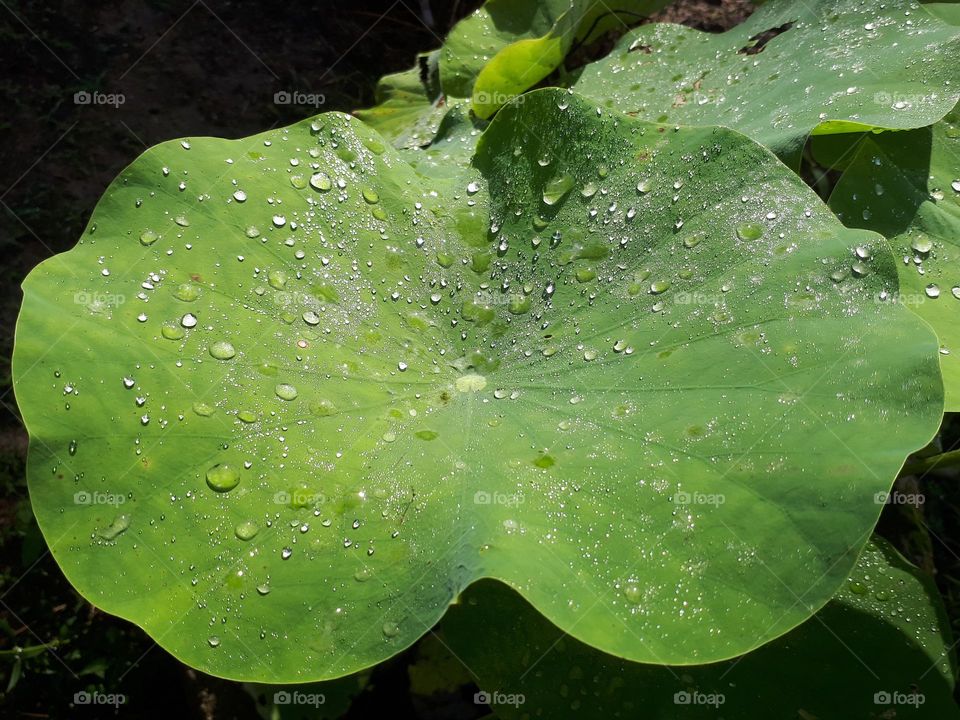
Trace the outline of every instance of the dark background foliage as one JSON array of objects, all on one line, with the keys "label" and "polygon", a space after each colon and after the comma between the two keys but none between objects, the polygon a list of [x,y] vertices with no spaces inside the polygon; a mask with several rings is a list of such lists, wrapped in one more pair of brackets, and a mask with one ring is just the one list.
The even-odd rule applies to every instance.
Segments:
[{"label": "dark background foliage", "polygon": [[[256,700],[242,686],[189,670],[159,648],[138,628],[99,612],[75,593],[52,559],[32,517],[24,476],[27,441],[13,398],[9,364],[22,279],[39,261],[73,246],[107,184],[147,147],[173,137],[210,135],[238,138],[290,123],[323,110],[350,110],[372,104],[377,77],[408,68],[417,52],[437,47],[453,23],[479,5],[481,0],[317,0],[313,2],[234,2],[217,0],[109,0],[105,2],[0,0],[0,94],[2,101],[0,152],[0,712],[6,717],[82,717],[86,709],[71,707],[75,692],[87,690],[124,694],[133,700],[117,714],[138,717],[257,718]],[[480,718],[487,708],[473,704],[470,677],[452,658],[437,658],[435,645],[421,644],[377,668],[346,717],[359,719],[388,708],[391,717]],[[935,574],[957,630],[960,547],[957,538],[957,475],[942,471],[919,480],[928,502],[917,508],[887,507],[879,529],[914,562]],[[743,20],[752,8],[747,0],[680,0],[657,17],[711,31],[721,31]],[[78,105],[73,95],[82,91],[124,95],[122,105]],[[320,107],[275,103],[275,92],[323,94]],[[958,429],[948,421],[942,440],[945,450],[958,444]],[[113,709],[96,708],[88,716],[113,715]],[[905,492],[918,480],[904,477]]]}]

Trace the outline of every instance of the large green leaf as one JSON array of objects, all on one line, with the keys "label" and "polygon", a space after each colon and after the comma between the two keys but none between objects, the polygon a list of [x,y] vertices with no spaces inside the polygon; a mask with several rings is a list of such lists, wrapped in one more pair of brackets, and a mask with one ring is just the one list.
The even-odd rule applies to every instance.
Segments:
[{"label": "large green leaf", "polygon": [[742,131],[796,165],[805,139],[812,132],[826,134],[874,128],[901,129],[924,127],[944,116],[960,98],[960,31],[923,11],[917,3],[901,0],[875,4],[856,0],[776,1],[766,4],[742,24],[722,34],[710,34],[671,24],[646,25],[626,35],[609,56],[586,67],[574,86],[580,92],[599,99],[605,105],[651,121],[698,125],[722,125]]},{"label": "large green leaf", "polygon": [[943,409],[935,336],[916,316],[895,303],[875,303],[879,292],[897,293],[895,264],[880,235],[845,228],[802,182],[763,148],[738,133],[716,128],[673,129],[600,113],[573,94],[548,89],[504,108],[481,138],[470,173],[445,180],[418,175],[382,138],[356,119],[333,113],[245,140],[196,139],[162,144],[146,152],[109,187],[76,249],[43,262],[26,280],[14,355],[15,389],[31,439],[28,480],[35,512],[53,554],[77,589],[102,609],[137,622],[181,660],[221,676],[279,683],[331,678],[371,665],[413,643],[473,579],[494,576],[518,590],[556,625],[605,651],[638,661],[688,663],[730,658],[783,634],[822,606],[845,579],[880,512],[874,496],[887,490],[907,454],[928,442]]},{"label": "large green leaf", "polygon": [[888,238],[898,261],[901,288],[898,300],[912,309],[934,327],[942,344],[941,357],[947,410],[960,411],[960,227],[960,112],[960,107],[931,127],[913,131],[863,137],[855,156],[831,194],[830,205],[847,225],[875,230]]},{"label": "large green leaf", "polygon": [[954,677],[949,646],[949,629],[935,585],[880,539],[868,544],[847,585],[812,619],[782,638],[742,658],[709,666],[669,667],[634,664],[604,654],[565,635],[504,585],[488,581],[472,586],[442,620],[439,633],[455,657],[471,669],[496,715],[505,720],[536,717],[594,719],[643,717],[649,720],[684,718],[724,718],[728,720],[754,720],[761,717],[809,720],[910,717],[946,720],[960,716],[952,695]]},{"label": "large green leaf", "polygon": [[474,111],[482,118],[487,118],[509,100],[532,87],[559,67],[575,42],[586,42],[611,28],[626,27],[668,4],[668,0],[621,0],[613,4],[602,0],[488,0],[483,6],[455,26],[444,43],[440,58],[440,80],[445,93],[461,97],[471,97]]}]

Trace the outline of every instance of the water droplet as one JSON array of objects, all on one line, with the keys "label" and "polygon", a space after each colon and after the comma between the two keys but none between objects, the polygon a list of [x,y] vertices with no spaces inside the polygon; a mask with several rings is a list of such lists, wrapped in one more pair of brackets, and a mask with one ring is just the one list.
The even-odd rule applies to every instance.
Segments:
[{"label": "water droplet", "polygon": [[76,454],[78,445],[76,440],[71,440],[68,445],[68,452],[70,456],[74,456]]},{"label": "water droplet", "polygon": [[216,648],[220,646],[221,642],[220,638],[214,635],[209,637],[207,641],[211,648]]},{"label": "water droplet", "polygon": [[931,240],[927,236],[921,235],[911,240],[911,248],[916,252],[922,255],[928,254],[932,249],[933,245]]},{"label": "water droplet", "polygon": [[240,475],[238,471],[231,466],[226,464],[216,464],[206,471],[206,481],[208,486],[213,490],[217,492],[226,492],[231,490],[239,484],[240,480]]},{"label": "water droplet", "polygon": [[209,349],[209,353],[213,358],[221,360],[228,360],[234,357],[236,354],[235,348],[230,342],[221,340],[212,344]]},{"label": "water droplet", "polygon": [[361,192],[364,199],[368,204],[377,204],[380,198],[377,192],[371,188],[363,188]]},{"label": "water droplet", "polygon": [[239,540],[248,541],[255,537],[259,531],[259,526],[253,521],[248,520],[239,523],[235,528],[235,535]]},{"label": "water droplet", "polygon": [[233,193],[233,197],[237,203],[241,203],[246,202],[247,196],[245,192],[241,190],[237,190]]},{"label": "water droplet", "polygon": [[635,604],[640,602],[642,598],[642,589],[635,583],[631,582],[624,585],[623,594],[628,601]]},{"label": "water droplet", "polygon": [[925,291],[926,295],[931,298],[938,298],[940,294],[940,289],[938,285],[932,283],[926,286]]},{"label": "water droplet", "polygon": [[184,302],[191,302],[196,300],[199,296],[199,288],[195,285],[191,283],[184,283],[179,285],[174,293],[175,298]]},{"label": "water droplet", "polygon": [[198,320],[197,320],[196,316],[191,313],[187,313],[182,316],[180,323],[183,327],[188,329],[193,328],[197,325]]},{"label": "water droplet", "polygon": [[205,403],[199,402],[195,402],[192,407],[193,411],[198,415],[204,417],[208,417],[214,414],[215,408]]},{"label": "water droplet", "polygon": [[385,636],[389,638],[395,637],[399,634],[400,630],[399,625],[393,622],[386,622],[382,627],[382,631]]},{"label": "water droplet", "polygon": [[152,230],[147,229],[142,232],[139,239],[141,244],[145,246],[149,246],[156,242],[159,238],[158,234]]},{"label": "water droplet", "polygon": [[281,269],[272,269],[267,273],[268,284],[273,288],[279,290],[283,290],[288,281],[288,277],[285,271]]},{"label": "water droplet", "polygon": [[182,339],[185,335],[184,329],[177,324],[172,322],[162,324],[161,329],[161,336],[170,340],[177,340]]},{"label": "water droplet", "polygon": [[128,529],[130,522],[130,516],[126,514],[120,514],[112,521],[110,525],[98,532],[99,537],[105,540],[113,540]]},{"label": "water droplet", "polygon": [[736,230],[738,237],[742,240],[751,242],[759,239],[763,234],[763,229],[758,223],[743,223],[738,226]]},{"label": "water droplet", "polygon": [[543,202],[547,205],[551,206],[555,205],[567,194],[574,184],[574,180],[571,174],[562,174],[556,176],[547,183],[543,191]]},{"label": "water droplet", "polygon": [[281,552],[281,557],[284,561],[288,559],[293,555],[293,550],[288,547],[284,547]]},{"label": "water droplet", "polygon": [[276,395],[281,399],[287,401],[292,401],[297,397],[298,393],[296,387],[290,384],[278,384],[275,388]]},{"label": "water droplet", "polygon": [[636,189],[639,193],[644,194],[648,193],[652,189],[652,184],[650,180],[646,179],[642,179],[636,184]]},{"label": "water droplet", "polygon": [[467,374],[457,378],[454,383],[456,389],[460,392],[466,393],[471,392],[478,392],[484,389],[488,383],[484,376],[477,374]]},{"label": "water droplet", "polygon": [[310,185],[316,190],[323,192],[329,191],[332,187],[332,182],[330,178],[326,173],[321,172],[313,175],[310,180]]}]

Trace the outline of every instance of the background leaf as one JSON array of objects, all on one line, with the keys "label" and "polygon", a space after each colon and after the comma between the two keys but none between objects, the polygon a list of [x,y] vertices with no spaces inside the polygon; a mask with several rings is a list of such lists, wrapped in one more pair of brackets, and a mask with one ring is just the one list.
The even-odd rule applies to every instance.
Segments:
[{"label": "background leaf", "polygon": [[875,230],[888,237],[898,261],[897,265],[901,281],[899,302],[909,307],[934,327],[942,344],[941,361],[946,392],[946,410],[960,411],[960,326],[957,322],[957,313],[960,308],[960,113],[955,109],[942,121],[929,128],[906,132],[866,136],[831,195],[830,205],[847,225]]},{"label": "background leaf", "polygon": [[601,0],[489,0],[483,6],[454,27],[441,50],[440,67],[441,84],[446,93],[461,97],[472,97],[474,111],[482,118],[487,118],[510,99],[532,87],[559,67],[575,42],[586,42],[613,28],[624,28],[668,4],[668,0],[625,0],[611,5]]},{"label": "background leaf", "polygon": [[955,59],[960,51],[960,31],[927,14],[915,2],[862,3],[857,0],[819,0],[801,3],[781,0],[765,4],[741,25],[721,34],[710,34],[671,24],[646,25],[630,32],[606,58],[586,66],[573,88],[609,107],[652,121],[684,125],[723,125],[743,132],[766,146],[795,168],[807,135],[841,133],[874,128],[897,129],[920,128],[941,119],[960,97],[960,76]]},{"label": "background leaf", "polygon": [[398,148],[418,148],[432,141],[452,99],[444,98],[440,90],[437,72],[439,51],[419,55],[414,67],[404,72],[387,75],[381,78],[376,89],[376,106],[366,109],[358,110],[353,113],[388,139]]}]

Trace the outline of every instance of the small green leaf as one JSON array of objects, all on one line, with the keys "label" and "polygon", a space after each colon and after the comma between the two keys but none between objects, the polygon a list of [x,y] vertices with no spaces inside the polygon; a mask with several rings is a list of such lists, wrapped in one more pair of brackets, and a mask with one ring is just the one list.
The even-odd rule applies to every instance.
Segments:
[{"label": "small green leaf", "polygon": [[611,29],[625,28],[666,5],[669,0],[626,0],[613,4],[595,0],[488,0],[483,6],[454,27],[440,52],[440,79],[444,92],[459,97],[472,97],[472,108],[480,118],[488,118],[500,107],[539,82],[560,66],[575,42],[587,42]]},{"label": "small green leaf", "polygon": [[830,197],[830,205],[847,226],[871,229],[887,236],[896,256],[901,285],[899,295],[889,298],[912,309],[932,326],[939,336],[942,347],[940,359],[944,378],[947,411],[960,411],[960,324],[957,319],[960,308],[960,108],[956,108],[941,121],[928,128],[907,132],[865,136]]}]

